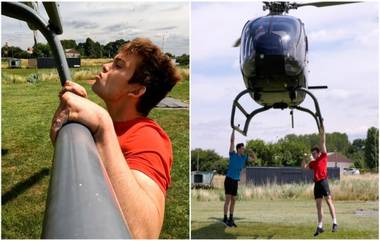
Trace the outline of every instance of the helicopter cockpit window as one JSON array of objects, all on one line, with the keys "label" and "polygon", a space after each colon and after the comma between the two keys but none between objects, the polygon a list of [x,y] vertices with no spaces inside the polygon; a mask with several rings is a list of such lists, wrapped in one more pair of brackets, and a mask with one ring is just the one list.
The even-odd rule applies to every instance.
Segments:
[{"label": "helicopter cockpit window", "polygon": [[278,19],[274,18],[271,27],[271,33],[276,35],[280,37],[284,51],[290,50],[296,46],[298,42],[300,34],[300,25],[297,21],[293,19],[281,18]]},{"label": "helicopter cockpit window", "polygon": [[241,40],[241,47],[240,60],[242,64],[245,61],[254,57],[255,51],[255,43],[257,39],[267,34],[269,30],[270,22],[271,21],[267,18],[260,18],[253,21],[248,21],[244,27],[243,30]]}]

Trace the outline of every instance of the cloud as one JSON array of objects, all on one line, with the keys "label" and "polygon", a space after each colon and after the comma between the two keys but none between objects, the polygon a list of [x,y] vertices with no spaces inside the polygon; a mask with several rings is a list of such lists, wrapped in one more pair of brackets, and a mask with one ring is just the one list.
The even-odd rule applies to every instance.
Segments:
[{"label": "cloud", "polygon": [[[311,90],[318,99],[327,132],[346,132],[351,140],[358,137],[365,137],[367,129],[372,126],[378,126],[378,81],[379,71],[378,40],[378,4],[373,2],[354,4],[329,8],[301,8],[296,11],[290,11],[303,20],[309,39],[309,70],[308,81],[309,85],[328,85],[328,90]],[[230,120],[232,101],[239,92],[245,88],[239,68],[239,50],[230,47],[236,37],[240,35],[241,29],[246,20],[262,15],[261,3],[197,3],[192,5],[192,57],[191,99],[192,147],[211,148],[222,154],[226,153],[230,131]],[[295,128],[291,129],[289,110],[270,110],[254,117],[250,125],[247,138],[238,135],[239,140],[243,141],[247,139],[258,138],[273,142],[289,133],[302,134],[313,133],[317,132],[315,121],[309,114],[298,111],[294,111],[295,121]],[[260,106],[248,96],[244,101],[244,106],[252,110]],[[301,105],[314,111],[314,104],[309,97]]]},{"label": "cloud", "polygon": [[233,44],[240,36],[243,25],[250,19],[256,16],[261,12],[260,2],[250,3],[224,3],[192,3],[192,57],[193,61],[201,61],[209,58],[230,57],[236,57],[237,49],[232,47]]},{"label": "cloud", "polygon": [[[59,38],[64,39],[73,39],[77,42],[81,42],[88,37],[103,44],[122,38],[126,40],[138,37],[144,37],[149,38],[161,46],[163,37],[157,38],[157,33],[166,34],[165,45],[165,49],[176,55],[180,55],[184,53],[189,53],[189,2],[183,2],[176,3],[170,2],[76,2],[61,2],[59,9],[63,24],[64,34]],[[19,46],[25,49],[33,44],[33,38],[31,33],[24,23],[14,19],[7,18],[2,16],[2,46],[7,41]],[[18,38],[10,37],[16,30],[24,34],[25,38]],[[45,11],[40,3],[40,13],[46,16]],[[44,37],[39,37],[39,42],[47,43]],[[20,23],[24,25],[21,28]]]},{"label": "cloud", "polygon": [[125,30],[126,27],[125,24],[112,24],[114,25],[109,25],[102,28],[102,30],[113,32],[116,31],[121,31]]},{"label": "cloud", "polygon": [[177,28],[177,26],[169,26],[165,27],[160,27],[149,29],[152,31],[164,31],[173,30]]},{"label": "cloud", "polygon": [[77,29],[91,29],[98,28],[99,26],[98,24],[93,22],[88,21],[84,21],[72,20],[70,21],[64,21],[65,28],[66,27],[71,27]]}]

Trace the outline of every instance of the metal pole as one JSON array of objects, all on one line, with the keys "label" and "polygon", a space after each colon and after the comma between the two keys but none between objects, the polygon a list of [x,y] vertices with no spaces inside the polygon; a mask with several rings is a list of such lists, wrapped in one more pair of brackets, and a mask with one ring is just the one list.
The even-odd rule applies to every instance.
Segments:
[{"label": "metal pole", "polygon": [[64,51],[55,31],[49,27],[54,26],[46,22],[43,18],[39,16],[37,12],[30,7],[24,4],[17,2],[1,2],[2,10],[2,15],[3,15],[23,21],[24,21],[30,24],[41,32],[47,40],[51,49],[56,62],[57,67],[62,87],[66,80],[71,80],[69,68],[65,56]]},{"label": "metal pole", "polygon": [[68,239],[80,238],[85,239],[101,239],[105,238],[110,239],[127,239],[131,238],[116,198],[113,192],[112,186],[98,153],[90,131],[83,125],[75,123],[70,123],[62,128],[59,132],[56,142],[56,147],[54,155],[54,160],[48,194],[47,207],[43,227],[42,238],[51,239],[61,238]]}]

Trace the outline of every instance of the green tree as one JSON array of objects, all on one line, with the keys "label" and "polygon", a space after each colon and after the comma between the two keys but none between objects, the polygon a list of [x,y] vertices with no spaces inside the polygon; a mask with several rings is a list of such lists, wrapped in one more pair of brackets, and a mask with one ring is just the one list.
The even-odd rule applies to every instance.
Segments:
[{"label": "green tree", "polygon": [[92,58],[93,58],[97,57],[98,49],[97,49],[98,47],[96,43],[90,38],[87,38],[84,45],[84,52],[85,56]]},{"label": "green tree", "polygon": [[35,57],[50,57],[52,54],[50,48],[48,44],[38,43],[33,47],[33,52],[32,56]]},{"label": "green tree", "polygon": [[199,163],[199,171],[211,171],[215,170],[220,174],[225,174],[228,166],[228,160],[225,158],[219,155],[213,150],[205,150],[198,148],[197,148],[191,151],[191,170],[193,171],[197,170],[197,163]]},{"label": "green tree", "polygon": [[70,40],[61,40],[62,47],[65,49],[77,49],[77,45],[75,40],[74,40],[68,39]]},{"label": "green tree", "polygon": [[79,43],[77,46],[77,50],[78,50],[81,56],[86,56],[85,53],[85,43]]},{"label": "green tree", "polygon": [[107,43],[103,48],[103,55],[109,58],[111,58],[115,56],[123,44],[127,43],[130,41],[126,41],[122,39],[120,39],[115,41]]},{"label": "green tree", "polygon": [[23,58],[29,58],[30,56],[31,55],[27,52],[18,47],[12,46],[3,46],[1,49],[1,57],[6,57]]},{"label": "green tree", "polygon": [[365,144],[365,151],[364,149],[365,155],[365,160],[368,167],[369,168],[378,171],[378,144],[379,144],[378,140],[379,136],[379,132],[377,128],[373,127],[370,127],[367,132],[367,136]]},{"label": "green tree", "polygon": [[[267,162],[264,157],[266,157],[267,151],[267,147],[264,141],[259,139],[255,139],[247,142],[246,146],[246,150],[249,151],[253,151],[256,155],[257,159],[256,161],[256,165],[261,166],[265,166],[265,165]],[[247,163],[247,165],[251,165],[253,163]]]},{"label": "green tree", "polygon": [[283,139],[280,139],[276,146],[278,146],[276,152],[278,157],[275,159],[280,159],[275,161],[277,165],[286,166],[299,166],[303,158],[303,153],[307,152],[310,148],[308,144],[301,140],[301,138],[295,138],[291,137],[289,138],[288,136]]},{"label": "green tree", "polygon": [[348,149],[347,153],[347,157],[354,161],[354,167],[362,169],[367,168],[366,165],[364,156],[364,152],[366,140],[364,139],[354,139],[352,143]]},{"label": "green tree", "polygon": [[350,141],[349,143],[348,137],[346,133],[332,132],[334,133],[327,134],[326,136],[326,140],[327,150],[330,151],[336,151],[345,154],[347,154],[347,152],[350,146]]},{"label": "green tree", "polygon": [[173,59],[174,57],[175,59],[175,56],[169,52],[166,52],[165,55],[166,55]]},{"label": "green tree", "polygon": [[184,66],[190,65],[189,64],[189,55],[185,54],[180,55],[182,56],[177,56],[176,58],[176,62],[180,63],[179,64],[179,65]]}]

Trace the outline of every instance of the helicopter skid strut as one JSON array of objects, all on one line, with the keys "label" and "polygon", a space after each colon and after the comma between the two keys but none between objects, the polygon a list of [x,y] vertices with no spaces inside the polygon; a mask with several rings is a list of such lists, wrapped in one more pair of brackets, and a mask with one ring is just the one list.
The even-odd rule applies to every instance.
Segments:
[{"label": "helicopter skid strut", "polygon": [[[234,99],[231,114],[231,127],[246,137],[248,130],[249,124],[253,117],[258,114],[274,107],[272,106],[264,106],[254,110],[249,114],[239,102],[240,98],[245,95],[251,92],[251,90],[247,89],[238,94]],[[323,125],[323,119],[320,111],[319,104],[315,96],[309,91],[304,88],[299,88],[295,91],[301,91],[310,96],[314,102],[316,112],[314,113],[310,110],[301,106],[288,106],[291,110],[292,122],[292,127],[294,127],[293,110],[294,109],[308,113],[313,116],[316,122],[319,131]],[[240,128],[240,125],[235,125],[235,117],[236,109],[237,107],[246,118],[243,129]]]}]

